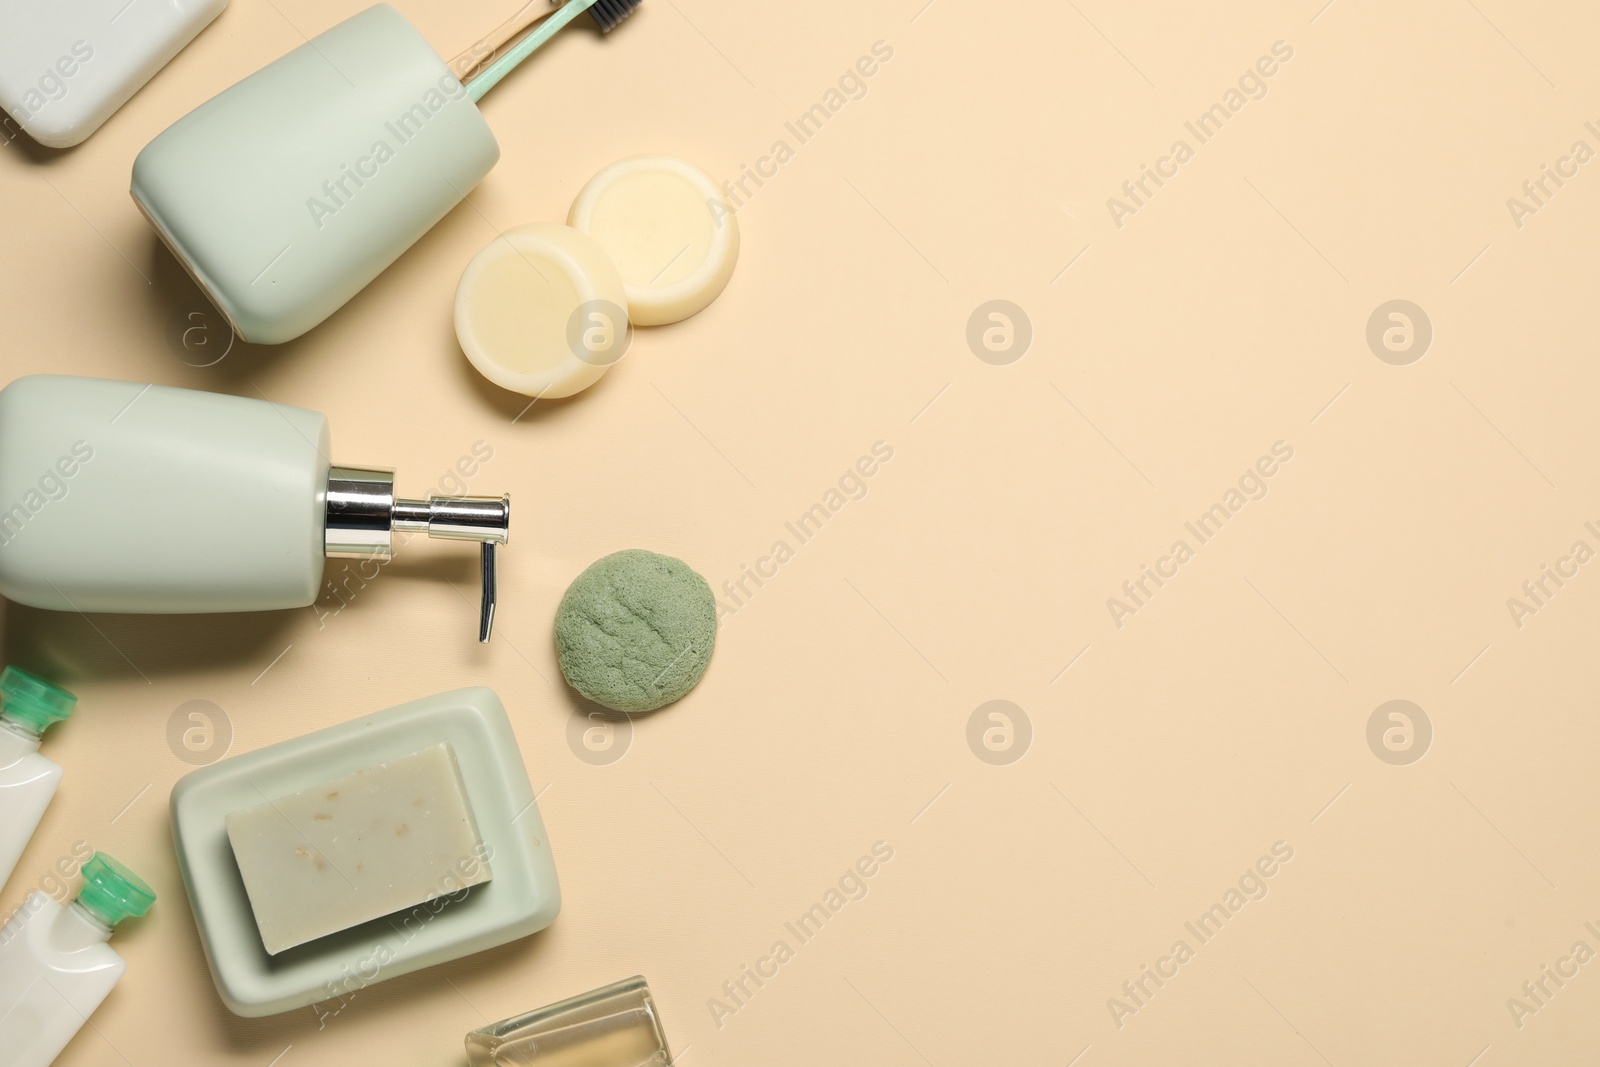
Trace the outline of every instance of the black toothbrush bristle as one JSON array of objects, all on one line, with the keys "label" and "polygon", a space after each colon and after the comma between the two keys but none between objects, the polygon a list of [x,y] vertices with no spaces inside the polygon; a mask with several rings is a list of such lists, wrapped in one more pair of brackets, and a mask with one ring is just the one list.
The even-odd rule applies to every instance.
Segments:
[{"label": "black toothbrush bristle", "polygon": [[609,33],[640,6],[643,0],[597,0],[588,10],[602,33]]}]

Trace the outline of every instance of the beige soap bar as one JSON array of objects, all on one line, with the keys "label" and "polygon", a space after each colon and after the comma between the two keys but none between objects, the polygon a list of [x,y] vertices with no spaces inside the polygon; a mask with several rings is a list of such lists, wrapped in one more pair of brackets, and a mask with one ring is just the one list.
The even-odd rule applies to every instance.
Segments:
[{"label": "beige soap bar", "polygon": [[736,217],[723,200],[721,191],[709,174],[684,160],[669,156],[634,156],[606,167],[581,190],[569,213],[569,225],[591,236],[612,259],[626,287],[629,317],[634,324],[648,326],[678,322],[703,310],[721,293],[731,279],[741,242]]},{"label": "beige soap bar", "polygon": [[226,828],[265,947],[273,955],[373,919],[399,912],[489,880],[492,875],[452,749],[444,742],[227,816]]},{"label": "beige soap bar", "polygon": [[612,261],[595,241],[571,227],[534,222],[503,233],[474,257],[463,273],[457,290],[454,317],[459,344],[473,366],[497,386],[540,399],[563,399],[589,387],[626,353],[631,337],[627,308],[628,292]]}]

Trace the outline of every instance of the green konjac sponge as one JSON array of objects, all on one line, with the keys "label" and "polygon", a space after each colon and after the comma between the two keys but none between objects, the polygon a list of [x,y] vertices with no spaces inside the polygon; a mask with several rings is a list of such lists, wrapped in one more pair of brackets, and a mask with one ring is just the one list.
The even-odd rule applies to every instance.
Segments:
[{"label": "green konjac sponge", "polygon": [[633,548],[611,554],[590,565],[568,588],[557,611],[554,638],[560,667],[568,683],[586,698],[613,710],[629,713],[648,712],[681,698],[700,681],[711,659],[716,633],[716,603],[707,581],[679,559]]}]

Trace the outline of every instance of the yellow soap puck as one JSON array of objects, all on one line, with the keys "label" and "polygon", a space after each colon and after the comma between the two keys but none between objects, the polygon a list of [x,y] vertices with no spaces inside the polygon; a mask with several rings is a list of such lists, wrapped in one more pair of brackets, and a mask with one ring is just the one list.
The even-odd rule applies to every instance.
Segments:
[{"label": "yellow soap puck", "polygon": [[562,398],[576,393],[595,383],[626,351],[631,336],[627,290],[609,256],[595,241],[572,227],[537,222],[509,230],[477,254],[464,271],[456,293],[454,317],[459,344],[474,367],[488,379],[506,389],[539,398]]},{"label": "yellow soap puck", "polygon": [[580,192],[569,213],[569,224],[593,237],[612,259],[626,286],[631,320],[638,325],[659,325],[687,319],[709,305],[722,291],[732,275],[740,247],[737,222],[710,176],[690,163],[672,156],[652,155],[624,159],[599,172]]}]

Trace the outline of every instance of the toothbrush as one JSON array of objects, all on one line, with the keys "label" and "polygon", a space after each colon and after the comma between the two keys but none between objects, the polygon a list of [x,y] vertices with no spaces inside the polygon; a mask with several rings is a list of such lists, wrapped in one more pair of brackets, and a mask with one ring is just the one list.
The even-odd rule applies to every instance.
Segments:
[{"label": "toothbrush", "polygon": [[449,68],[464,84],[474,71],[493,62],[507,45],[532,28],[534,24],[556,13],[561,5],[561,0],[530,0],[527,4],[498,27],[450,60]]},{"label": "toothbrush", "polygon": [[[643,0],[568,0],[552,11],[540,0],[531,1],[509,20],[451,61],[450,66],[467,87],[472,100],[478,101],[511,71],[582,13],[589,10],[602,33],[608,33],[636,9]],[[493,57],[495,52],[520,34],[527,34],[504,54],[485,63],[482,57]],[[530,32],[530,27],[542,20],[542,25]]]}]

